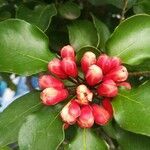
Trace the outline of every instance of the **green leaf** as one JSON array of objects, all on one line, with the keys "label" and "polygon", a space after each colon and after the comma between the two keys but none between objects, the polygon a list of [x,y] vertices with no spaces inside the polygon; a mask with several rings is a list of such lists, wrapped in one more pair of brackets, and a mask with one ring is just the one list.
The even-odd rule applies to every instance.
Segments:
[{"label": "green leaf", "polygon": [[75,3],[69,1],[63,4],[60,4],[58,8],[59,14],[64,18],[71,20],[77,19],[80,15],[81,14],[79,6]]},{"label": "green leaf", "polygon": [[109,55],[117,56],[121,58],[124,64],[125,63],[131,65],[137,65],[143,62],[144,60],[149,59],[150,59],[150,36],[150,16],[148,15],[137,15],[132,17],[131,17],[122,22],[115,30],[111,37],[106,44],[106,48]]},{"label": "green leaf", "polygon": [[[28,116],[26,121],[21,128],[19,134],[19,142],[20,150],[53,150],[57,148],[62,142],[64,139],[64,133],[62,125],[63,123],[59,116],[60,113],[53,107],[48,107],[46,108],[45,108],[32,115]],[[29,131],[31,132],[28,132]]]},{"label": "green leaf", "polygon": [[39,27],[41,30],[46,31],[48,28],[50,24],[52,17],[56,15],[57,13],[57,11],[54,4],[50,4],[52,5],[38,5],[34,7],[34,10],[30,9],[23,5],[19,7],[17,11],[16,18],[18,18],[26,21]]},{"label": "green leaf", "polygon": [[1,11],[0,14],[0,21],[1,21],[11,18],[11,13],[8,11]]},{"label": "green leaf", "polygon": [[46,35],[40,30],[36,27],[22,20],[16,19],[11,19],[0,22],[0,72],[5,72],[14,73],[22,75],[30,75],[43,71],[47,70],[47,64],[54,56],[54,54],[49,51],[48,43],[48,39]]},{"label": "green leaf", "polygon": [[31,92],[33,93],[25,94],[27,95],[21,97],[16,100],[6,109],[1,113],[0,114],[0,146],[2,146],[2,147],[6,145],[14,142],[17,141],[18,133],[21,126],[25,120],[26,116],[27,116],[33,112],[37,111],[42,105],[39,99],[39,92]]},{"label": "green leaf", "polygon": [[98,41],[98,43],[97,47],[101,49],[104,49],[105,48],[105,44],[110,35],[109,29],[107,27],[104,23],[99,20],[93,15],[92,14],[93,22],[97,31]]},{"label": "green leaf", "polygon": [[98,41],[97,34],[96,29],[95,29],[93,24],[89,21],[85,20],[81,21],[75,21],[70,25],[68,26],[69,34],[69,39],[70,43],[77,51],[83,47],[88,46],[95,46],[96,48]]},{"label": "green leaf", "polygon": [[97,55],[95,56],[99,56],[101,52],[100,50],[95,47],[89,46],[85,46],[87,47],[82,47],[78,52],[77,50],[76,56],[77,62],[80,63],[80,61],[85,52],[90,51],[94,53],[95,54]]},{"label": "green leaf", "polygon": [[[102,0],[88,0],[90,3],[96,6],[102,5],[106,4],[104,5],[109,4],[110,4],[115,6],[121,9],[124,7],[124,0],[104,0],[106,1]],[[136,0],[128,0],[127,7],[128,9],[132,7],[136,2]]]},{"label": "green leaf", "polygon": [[125,129],[132,132],[141,134],[145,135],[150,136],[150,97],[149,92],[150,86],[150,82],[146,82],[146,83],[138,87],[128,91],[126,90],[124,90],[120,91],[118,95],[113,101],[114,115],[115,119],[120,126]]},{"label": "green leaf", "polygon": [[138,14],[142,13],[146,13],[150,15],[150,1],[148,0],[138,0],[138,2],[134,5],[133,9],[134,13]]},{"label": "green leaf", "polygon": [[2,147],[2,149],[0,146],[0,150],[12,150],[7,146],[6,147]]},{"label": "green leaf", "polygon": [[120,149],[123,150],[149,150],[150,146],[150,138],[142,135],[136,134],[129,132],[126,131],[119,128],[117,128],[117,140],[119,144]]},{"label": "green leaf", "polygon": [[68,144],[67,150],[107,150],[107,147],[105,142],[91,130],[87,129],[78,129],[77,135],[76,136],[72,141],[72,142]]}]

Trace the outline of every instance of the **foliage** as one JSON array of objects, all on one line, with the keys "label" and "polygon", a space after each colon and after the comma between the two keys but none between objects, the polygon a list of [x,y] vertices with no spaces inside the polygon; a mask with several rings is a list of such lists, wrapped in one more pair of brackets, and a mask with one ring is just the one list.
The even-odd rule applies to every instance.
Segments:
[{"label": "foliage", "polygon": [[[73,0],[68,1],[62,0],[51,1],[45,0],[0,0],[0,71],[6,78],[8,73],[16,73],[14,74],[29,76],[46,71],[48,62],[59,54],[59,49],[66,44],[70,44],[76,49],[77,61],[79,62],[84,52],[90,50],[96,54],[105,53],[112,56],[119,56],[129,71],[129,79],[132,85],[132,91],[127,91],[121,88],[117,97],[112,101],[114,113],[114,118],[109,125],[102,127],[96,126],[92,129],[76,129],[75,125],[70,132],[68,128],[65,132],[59,116],[61,106],[55,107],[46,107],[39,101],[39,92],[33,91],[14,101],[4,112],[0,113],[0,146],[2,150],[9,149],[8,145],[17,141],[20,150],[44,150],[65,149],[94,150],[99,149],[104,150],[109,149],[133,150],[138,149],[148,150],[150,146],[150,98],[149,94],[150,84],[150,69],[149,65],[150,61],[150,2],[147,0],[107,0],[106,1],[100,0],[77,1]],[[141,76],[145,80],[139,81]],[[74,137],[70,138],[72,132]]]}]

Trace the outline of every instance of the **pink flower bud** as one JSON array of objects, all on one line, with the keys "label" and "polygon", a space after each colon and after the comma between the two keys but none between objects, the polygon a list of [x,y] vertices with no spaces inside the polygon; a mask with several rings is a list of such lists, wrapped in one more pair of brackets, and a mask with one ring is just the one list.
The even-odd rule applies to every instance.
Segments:
[{"label": "pink flower bud", "polygon": [[74,100],[70,102],[72,103],[69,105],[69,111],[68,111],[70,115],[71,115],[76,118],[80,116],[81,112],[79,104]]},{"label": "pink flower bud", "polygon": [[55,88],[52,87],[44,89],[41,93],[41,96],[40,96],[42,100],[42,102],[46,105],[54,105],[64,100],[68,97],[68,91],[65,89],[57,89]]},{"label": "pink flower bud", "polygon": [[67,78],[67,76],[64,72],[61,67],[61,61],[59,59],[55,58],[53,60],[49,62],[48,67],[49,71],[55,75],[56,75],[60,78],[65,79]]},{"label": "pink flower bud", "polygon": [[97,104],[93,104],[92,106],[93,110],[94,119],[96,123],[100,125],[104,125],[107,124],[110,119],[110,115],[107,110],[103,109],[105,108]]},{"label": "pink flower bud", "polygon": [[130,83],[126,82],[120,82],[122,83],[117,83],[117,86],[122,86],[126,88],[128,90],[132,89],[131,88],[131,87]]},{"label": "pink flower bud", "polygon": [[90,102],[92,101],[93,95],[93,93],[84,85],[82,84],[78,86],[76,90],[77,96],[77,102],[81,104],[82,105],[86,105]]},{"label": "pink flower bud", "polygon": [[111,79],[115,81],[116,82],[120,82],[125,81],[128,77],[128,72],[126,68],[127,67],[121,66],[118,67],[110,71],[105,77],[105,79]]},{"label": "pink flower bud", "polygon": [[76,102],[74,101],[76,100],[74,100],[70,101],[62,110],[61,113],[61,117],[63,121],[71,125],[72,123],[73,125],[76,121],[78,116],[79,117],[81,113],[81,112],[79,104]]},{"label": "pink flower bud", "polygon": [[61,57],[64,58],[68,57],[72,59],[73,60],[75,60],[75,52],[72,46],[68,45],[66,46],[64,46],[61,50]]},{"label": "pink flower bud", "polygon": [[85,77],[86,78],[86,82],[91,86],[93,86],[97,84],[101,81],[103,76],[102,71],[100,67],[96,65],[91,65],[88,70]]},{"label": "pink flower bud", "polygon": [[110,119],[113,115],[113,110],[112,105],[110,101],[110,99],[106,98],[104,100],[103,98],[102,105],[106,110],[107,110],[110,115]]},{"label": "pink flower bud", "polygon": [[41,89],[46,89],[44,88],[52,87],[61,89],[64,88],[64,83],[54,77],[50,75],[42,75],[39,79],[39,85]]},{"label": "pink flower bud", "polygon": [[89,67],[94,64],[96,63],[96,56],[93,52],[87,51],[89,52],[85,52],[81,60],[81,67],[83,72],[86,73]]},{"label": "pink flower bud", "polygon": [[73,59],[67,58],[63,58],[62,63],[61,61],[61,66],[66,75],[70,76],[71,77],[77,77],[78,73],[77,65],[76,65],[75,61],[71,60]]},{"label": "pink flower bud", "polygon": [[111,61],[110,57],[105,54],[103,54],[99,56],[97,60],[97,63],[96,64],[101,68],[103,73],[105,74],[110,71],[111,65]]},{"label": "pink flower bud", "polygon": [[88,105],[84,105],[86,106],[82,106],[81,111],[81,115],[79,117],[77,121],[78,125],[82,128],[91,128],[93,126],[94,122],[94,117],[92,112],[92,108]]},{"label": "pink flower bud", "polygon": [[100,96],[111,97],[115,97],[118,93],[118,89],[116,83],[112,80],[106,80],[102,82],[103,83],[99,85],[98,89],[98,93]]},{"label": "pink flower bud", "polygon": [[110,60],[111,68],[110,67],[111,70],[120,66],[121,65],[121,61],[120,58],[116,57],[112,57]]}]

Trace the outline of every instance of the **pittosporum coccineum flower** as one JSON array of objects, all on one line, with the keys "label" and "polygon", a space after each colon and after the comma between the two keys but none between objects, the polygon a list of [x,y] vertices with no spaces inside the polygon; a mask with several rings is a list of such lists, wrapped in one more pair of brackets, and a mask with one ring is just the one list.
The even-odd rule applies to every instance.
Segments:
[{"label": "pittosporum coccineum flower", "polygon": [[[55,58],[49,62],[48,67],[50,74],[40,76],[39,81],[40,88],[44,91],[41,92],[41,97],[43,104],[48,105],[54,105],[62,101],[66,100],[69,95],[75,96],[74,98],[67,102],[67,103],[62,109],[60,115],[64,123],[64,127],[65,129],[70,125],[77,123],[81,128],[90,128],[93,126],[94,122],[99,125],[104,125],[108,123],[112,119],[113,115],[113,109],[111,103],[113,97],[117,96],[118,92],[118,87],[123,87],[128,90],[131,89],[131,85],[125,80],[128,78],[128,72],[125,66],[122,65],[120,58],[116,57],[111,57],[105,54],[102,54],[96,58],[96,56],[93,52],[89,51],[85,52],[82,57],[80,65],[77,65],[76,60],[75,51],[73,47],[69,45],[63,47],[60,51],[60,58]],[[65,86],[67,79],[72,85]],[[95,102],[94,98],[99,99],[99,102]]]}]

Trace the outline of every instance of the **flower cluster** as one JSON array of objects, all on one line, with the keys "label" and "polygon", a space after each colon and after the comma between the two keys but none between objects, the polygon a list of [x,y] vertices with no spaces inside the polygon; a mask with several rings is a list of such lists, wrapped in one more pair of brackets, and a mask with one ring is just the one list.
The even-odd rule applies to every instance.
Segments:
[{"label": "flower cluster", "polygon": [[[113,97],[115,97],[118,93],[118,87],[123,86],[127,89],[132,89],[129,83],[124,81],[128,78],[128,73],[126,68],[121,64],[121,60],[117,57],[110,57],[105,54],[101,54],[97,59],[94,53],[89,51],[84,53],[83,57],[81,58],[80,65],[77,67],[75,52],[73,48],[69,45],[62,47],[60,53],[61,59],[55,58],[49,62],[48,67],[49,72],[50,71],[51,75],[42,75],[39,79],[39,83],[40,87],[43,91],[41,92],[41,96],[42,102],[46,105],[54,105],[64,100],[69,96],[70,92],[70,88],[65,86],[63,81],[67,79],[75,83],[71,89],[75,90],[74,91],[74,98],[69,101],[64,107],[61,112],[61,117],[67,126],[77,123],[80,127],[85,128],[89,128],[93,126],[94,122],[99,125],[105,125],[112,118],[113,114],[113,110],[111,105],[111,101]],[[83,77],[79,77],[79,69],[82,70]]]}]

